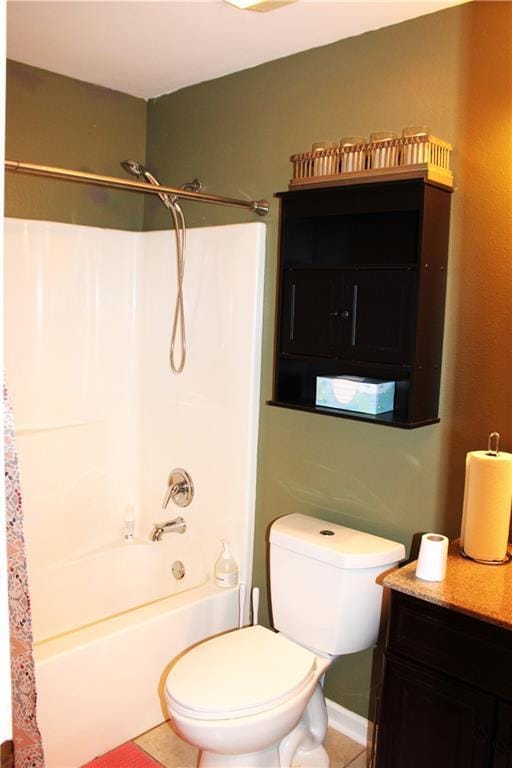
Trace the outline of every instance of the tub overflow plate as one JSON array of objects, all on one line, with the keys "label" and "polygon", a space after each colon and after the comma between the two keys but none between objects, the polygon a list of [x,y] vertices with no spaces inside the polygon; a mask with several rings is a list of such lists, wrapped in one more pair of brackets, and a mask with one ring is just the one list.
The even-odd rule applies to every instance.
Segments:
[{"label": "tub overflow plate", "polygon": [[177,560],[173,563],[172,568],[172,574],[176,580],[181,580],[185,575],[185,567],[182,561]]}]

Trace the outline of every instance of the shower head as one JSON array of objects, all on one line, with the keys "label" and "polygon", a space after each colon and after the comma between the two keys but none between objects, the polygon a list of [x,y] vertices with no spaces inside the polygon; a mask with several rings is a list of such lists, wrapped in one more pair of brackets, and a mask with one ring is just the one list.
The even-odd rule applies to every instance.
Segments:
[{"label": "shower head", "polygon": [[[142,178],[149,183],[155,186],[161,186],[157,178],[140,163],[131,159],[127,159],[119,163],[126,172],[138,178]],[[179,189],[191,192],[199,192],[204,191],[205,187],[200,180],[194,179],[193,181],[182,184]],[[162,202],[169,210],[177,204],[177,198],[167,193],[157,194]]]},{"label": "shower head", "polygon": [[128,159],[120,162],[121,167],[122,166],[124,170],[136,177],[139,177],[144,175],[145,168],[138,162],[133,160]]},{"label": "shower head", "polygon": [[134,176],[138,178],[142,177],[143,178],[150,183],[157,186],[161,186],[155,176],[148,171],[142,164],[136,161],[132,160],[125,160],[120,163],[124,170]]},{"label": "shower head", "polygon": [[[120,162],[120,164],[123,168],[126,171],[137,178],[142,178],[149,183],[155,186],[162,186],[153,174],[146,169],[142,164],[136,161],[128,159]],[[169,209],[175,204],[176,199],[167,194],[163,193],[158,195],[163,204]]]}]

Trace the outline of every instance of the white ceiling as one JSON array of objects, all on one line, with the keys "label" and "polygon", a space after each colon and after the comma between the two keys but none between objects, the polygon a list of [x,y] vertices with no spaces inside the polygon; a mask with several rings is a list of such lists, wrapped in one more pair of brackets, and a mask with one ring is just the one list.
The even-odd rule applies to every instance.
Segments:
[{"label": "white ceiling", "polygon": [[357,0],[353,2],[334,0],[302,0],[266,13],[239,10],[219,0],[114,0],[99,2],[56,0],[9,0],[7,7],[7,55],[11,59],[144,98],[153,97],[291,54],[439,10],[467,0],[403,0],[399,2]]}]

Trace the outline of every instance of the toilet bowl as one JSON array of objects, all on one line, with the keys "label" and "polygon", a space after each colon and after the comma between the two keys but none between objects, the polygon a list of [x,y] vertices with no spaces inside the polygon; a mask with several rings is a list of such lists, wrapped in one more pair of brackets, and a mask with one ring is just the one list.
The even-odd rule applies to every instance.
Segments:
[{"label": "toilet bowl", "polygon": [[290,768],[293,764],[315,768],[328,768],[329,762],[323,743],[327,727],[326,705],[319,679],[338,656],[369,648],[377,639],[381,613],[382,589],[375,581],[378,575],[399,562],[406,555],[402,544],[300,514],[293,514],[277,519],[270,528],[270,586],[275,632],[260,626],[245,627],[210,639],[192,648],[176,661],[168,673],[164,689],[168,711],[181,737],[201,750],[199,768]]},{"label": "toilet bowl", "polygon": [[167,707],[178,731],[187,741],[201,750],[200,766],[225,765],[250,765],[255,766],[280,765],[278,751],[280,742],[298,725],[322,675],[330,664],[330,659],[321,657],[280,635],[259,625],[237,630],[211,639],[197,646],[178,660],[168,674],[165,689]]}]

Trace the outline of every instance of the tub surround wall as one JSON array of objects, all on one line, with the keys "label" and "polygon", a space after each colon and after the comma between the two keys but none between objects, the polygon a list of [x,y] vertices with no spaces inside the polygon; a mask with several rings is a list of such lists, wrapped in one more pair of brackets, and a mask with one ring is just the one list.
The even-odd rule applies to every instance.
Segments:
[{"label": "tub surround wall", "polygon": [[[169,345],[174,306],[176,266],[173,245],[174,233],[163,232],[144,233],[144,264],[140,279],[139,394],[142,405],[139,411],[139,429],[141,452],[140,499],[147,527],[153,522],[181,515],[187,520],[187,536],[197,556],[212,567],[221,550],[220,538],[229,539],[241,569],[241,581],[251,581],[259,400],[265,233],[265,223],[254,222],[235,226],[198,228],[188,232],[184,288],[187,347],[187,361],[182,375],[171,375],[169,367]],[[182,467],[190,473],[195,487],[194,499],[189,507],[181,509],[171,502],[163,513],[161,507],[169,472],[175,467]]]},{"label": "tub surround wall", "polygon": [[138,308],[136,297],[136,270],[139,259],[140,238],[139,234],[47,222],[5,219],[5,369],[13,403],[25,513],[25,526],[30,574],[69,559],[82,557],[106,544],[122,539],[125,507],[137,499],[140,455],[137,444],[137,425],[133,417],[138,391],[136,364],[138,341],[134,318]]},{"label": "tub surround wall", "polygon": [[[221,547],[220,538],[229,539],[240,568],[241,581],[251,582],[252,565],[260,386],[261,338],[265,238],[266,226],[261,221],[247,224],[193,229],[188,233],[184,287],[187,346],[187,361],[183,374],[176,376],[170,372],[168,359],[176,280],[174,238],[170,231],[140,234],[143,245],[139,275],[140,321],[137,326],[139,337],[138,383],[139,391],[138,428],[139,437],[141,534],[146,536],[153,523],[181,515],[187,520],[186,536],[194,556],[205,564],[210,574]],[[169,473],[175,467],[183,467],[191,474],[195,489],[193,502],[183,510],[170,502],[165,513],[161,508]],[[183,537],[165,534],[174,541]]]},{"label": "tub surround wall", "polygon": [[[41,646],[48,639],[109,618],[197,587],[209,581],[210,569],[205,559],[197,556],[197,549],[187,537],[180,538],[178,546],[170,537],[157,544],[138,539],[127,545],[123,540],[100,548],[89,556],[58,562],[42,568],[32,569],[30,596],[31,600],[33,633]],[[184,565],[184,575],[178,580],[171,577],[172,565],[178,558]]]},{"label": "tub surround wall", "polygon": [[[136,233],[7,218],[5,257],[6,293],[6,368],[15,414],[24,499],[29,570],[33,591],[36,641],[105,617],[107,605],[94,614],[94,603],[78,597],[97,583],[86,571],[126,560],[115,548],[132,546],[122,541],[126,507],[134,506],[136,538],[158,554],[165,549],[167,566],[160,575],[163,584],[145,591],[129,589],[130,576],[114,568],[103,576],[112,580],[112,614],[174,592],[179,586],[170,573],[172,562],[179,558],[196,578],[181,585],[188,588],[210,576],[224,537],[230,540],[244,582],[250,580],[254,518],[265,224],[260,222],[194,230],[188,234],[185,288],[188,358],[184,373],[178,377],[169,372],[168,353],[175,292],[175,245],[170,232]],[[171,502],[164,512],[161,507],[171,469],[186,467],[195,483],[193,502],[184,510]],[[165,534],[162,543],[149,543],[153,523],[182,515],[188,522],[185,535]],[[65,614],[68,601],[73,605],[72,617]]]}]

